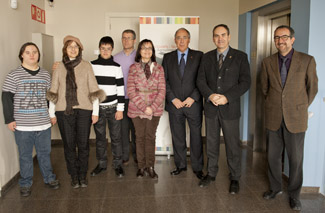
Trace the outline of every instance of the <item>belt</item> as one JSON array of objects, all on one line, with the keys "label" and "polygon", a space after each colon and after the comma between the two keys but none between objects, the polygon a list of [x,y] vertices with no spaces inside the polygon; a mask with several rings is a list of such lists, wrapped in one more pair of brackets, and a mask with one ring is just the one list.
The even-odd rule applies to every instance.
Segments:
[{"label": "belt", "polygon": [[100,105],[99,107],[102,109],[107,109],[116,108],[117,106],[117,102],[116,104],[108,105]]}]

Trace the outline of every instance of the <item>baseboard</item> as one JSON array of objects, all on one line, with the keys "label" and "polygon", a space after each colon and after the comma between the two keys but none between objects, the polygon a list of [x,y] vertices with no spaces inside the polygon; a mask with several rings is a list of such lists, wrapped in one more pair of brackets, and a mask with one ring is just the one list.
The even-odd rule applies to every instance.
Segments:
[{"label": "baseboard", "polygon": [[[0,191],[0,197],[3,197],[9,190],[13,185],[18,184],[18,182],[20,175],[20,171],[18,171],[16,175],[15,175],[4,185]],[[33,162],[34,166],[34,168],[37,163],[37,158],[36,154],[33,158]]]},{"label": "baseboard", "polygon": [[0,193],[0,197],[3,197],[9,190],[13,185],[17,184],[18,180],[20,176],[19,172],[13,177],[1,188]]},{"label": "baseboard", "polygon": [[302,187],[301,191],[302,195],[303,193],[314,194],[319,194],[320,192],[320,187]]}]

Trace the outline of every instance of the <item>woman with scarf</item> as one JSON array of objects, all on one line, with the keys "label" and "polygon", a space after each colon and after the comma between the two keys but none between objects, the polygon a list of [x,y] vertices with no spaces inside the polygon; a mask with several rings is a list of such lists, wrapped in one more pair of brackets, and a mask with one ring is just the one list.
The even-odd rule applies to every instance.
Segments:
[{"label": "woman with scarf", "polygon": [[50,102],[50,109],[49,107],[51,121],[53,125],[58,122],[60,132],[64,146],[64,151],[68,172],[71,176],[71,184],[73,188],[87,187],[88,183],[87,178],[89,150],[89,137],[91,124],[98,121],[99,102],[104,100],[106,97],[105,93],[99,88],[90,63],[83,60],[82,55],[83,46],[79,39],[73,36],[67,35],[63,41],[64,46],[62,50],[63,54],[62,60],[53,72],[51,87],[46,96]]},{"label": "woman with scarf", "polygon": [[162,116],[163,110],[163,105],[165,97],[166,87],[163,67],[156,62],[155,50],[152,41],[144,38],[140,43],[137,50],[135,60],[137,62],[130,66],[127,84],[127,94],[129,97],[129,102],[128,115],[132,120],[135,127],[138,168],[137,177],[140,178],[147,174],[154,179],[159,178],[154,169],[155,157],[155,146],[156,132],[160,117]]}]

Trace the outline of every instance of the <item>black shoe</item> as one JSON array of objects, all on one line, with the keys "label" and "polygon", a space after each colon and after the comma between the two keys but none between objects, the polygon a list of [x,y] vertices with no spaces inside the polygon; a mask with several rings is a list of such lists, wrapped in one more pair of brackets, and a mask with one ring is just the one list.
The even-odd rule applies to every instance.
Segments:
[{"label": "black shoe", "polygon": [[142,178],[145,174],[145,173],[144,169],[138,169],[136,176],[139,178]]},{"label": "black shoe", "polygon": [[289,200],[290,206],[292,210],[297,211],[301,211],[302,205],[301,207],[301,203],[299,199],[291,198],[290,196]]},{"label": "black shoe", "polygon": [[158,175],[156,173],[154,169],[154,167],[150,167],[146,169],[147,172],[152,179],[158,179]]},{"label": "black shoe", "polygon": [[270,190],[268,191],[263,194],[263,198],[269,200],[269,199],[273,199],[278,195],[282,194],[282,191],[274,191]]},{"label": "black shoe", "polygon": [[197,178],[201,180],[202,179],[204,178],[204,175],[202,171],[193,171],[194,175],[195,174]]},{"label": "black shoe", "polygon": [[23,197],[27,197],[31,195],[31,187],[20,187],[20,195]]},{"label": "black shoe", "polygon": [[88,185],[88,181],[86,177],[81,177],[79,181],[80,182],[80,186],[83,188],[86,188]]},{"label": "black shoe", "polygon": [[232,194],[237,194],[239,191],[239,182],[236,180],[231,180],[230,186],[229,189],[229,193]]},{"label": "black shoe", "polygon": [[120,166],[115,169],[115,173],[118,178],[122,178],[124,176],[124,172],[122,167]]},{"label": "black shoe", "polygon": [[205,187],[209,185],[211,183],[209,182],[215,181],[215,177],[209,176],[207,173],[207,175],[203,177],[203,179],[199,182],[199,186],[201,187]]},{"label": "black shoe", "polygon": [[182,168],[175,167],[177,168],[175,169],[171,172],[169,173],[172,175],[178,175],[183,171],[187,171],[187,168],[186,167]]},{"label": "black shoe", "polygon": [[95,176],[104,171],[106,171],[106,168],[101,168],[99,165],[99,163],[94,170],[90,173],[91,176]]},{"label": "black shoe", "polygon": [[78,176],[74,176],[73,178],[72,176],[71,185],[74,189],[75,187],[75,189],[80,187],[80,185],[79,181]]},{"label": "black shoe", "polygon": [[58,180],[55,180],[51,181],[49,183],[45,183],[49,188],[54,189],[58,189],[60,185],[59,181]]}]

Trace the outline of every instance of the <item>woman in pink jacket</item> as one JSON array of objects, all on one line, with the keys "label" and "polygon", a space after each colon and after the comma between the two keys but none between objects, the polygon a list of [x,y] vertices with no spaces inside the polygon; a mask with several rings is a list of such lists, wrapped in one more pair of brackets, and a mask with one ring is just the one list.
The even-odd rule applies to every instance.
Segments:
[{"label": "woman in pink jacket", "polygon": [[127,87],[127,94],[129,97],[129,104],[128,115],[134,123],[136,136],[136,150],[138,162],[138,171],[136,175],[140,178],[144,176],[145,173],[150,175],[149,176],[154,179],[159,178],[154,169],[155,157],[155,145],[156,131],[160,117],[163,112],[163,105],[165,97],[166,87],[163,67],[156,62],[155,50],[152,41],[147,39],[144,39],[139,43],[135,59],[136,63],[130,66]]}]

